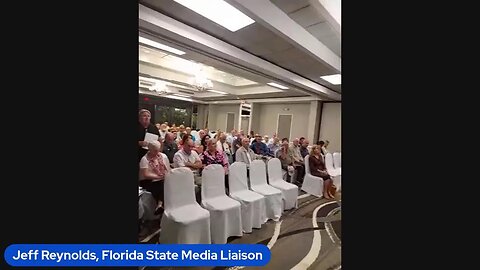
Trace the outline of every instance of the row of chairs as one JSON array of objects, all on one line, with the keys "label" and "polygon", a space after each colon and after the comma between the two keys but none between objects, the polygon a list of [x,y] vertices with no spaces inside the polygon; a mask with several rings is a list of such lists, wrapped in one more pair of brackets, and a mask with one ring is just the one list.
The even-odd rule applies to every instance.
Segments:
[{"label": "row of chairs", "polygon": [[268,161],[268,182],[265,162],[258,160],[252,161],[250,165],[250,179],[248,179],[246,163],[234,162],[229,169],[229,196],[225,194],[224,170],[222,166],[218,164],[209,165],[202,172],[201,207],[195,200],[193,173],[187,168],[174,168],[171,173],[166,175],[164,194],[165,209],[161,222],[162,233],[160,235],[160,243],[181,243],[185,244],[204,243],[225,244],[229,236],[242,236],[243,232],[248,233],[252,232],[252,228],[259,228],[269,219],[279,221],[283,211],[297,207],[298,187],[284,181],[282,177],[280,160],[273,158]]}]

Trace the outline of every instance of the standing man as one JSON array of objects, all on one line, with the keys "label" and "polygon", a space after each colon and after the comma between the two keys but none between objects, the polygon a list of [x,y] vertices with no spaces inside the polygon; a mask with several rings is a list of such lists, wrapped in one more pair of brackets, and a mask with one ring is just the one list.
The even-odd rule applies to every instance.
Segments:
[{"label": "standing man", "polygon": [[154,134],[158,136],[158,140],[161,142],[160,134],[158,128],[150,122],[151,120],[151,115],[150,111],[145,109],[141,109],[139,112],[138,138],[138,161],[139,163],[141,159],[148,151],[149,150],[145,148],[148,146],[148,141],[145,141],[145,137],[146,133],[149,133]]}]

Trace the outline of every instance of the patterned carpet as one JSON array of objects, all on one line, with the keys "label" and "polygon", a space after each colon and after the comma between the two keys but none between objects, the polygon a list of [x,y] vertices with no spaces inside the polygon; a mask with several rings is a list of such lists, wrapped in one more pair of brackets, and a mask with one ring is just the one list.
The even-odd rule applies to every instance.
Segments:
[{"label": "patterned carpet", "polygon": [[[269,221],[259,229],[255,229],[252,233],[239,237],[230,237],[228,243],[256,243],[270,246],[272,255],[269,264],[263,267],[245,267],[245,269],[300,269],[323,270],[334,270],[341,269],[341,210],[340,206],[341,196],[340,192],[335,200],[321,199],[301,192],[299,196],[299,208],[284,212],[280,222]],[[141,234],[140,241],[146,243],[157,243],[159,235],[159,220],[146,224]],[[208,267],[199,267],[195,269],[241,269],[244,267],[218,267],[214,268]],[[147,267],[142,269],[170,269],[159,267]]]}]

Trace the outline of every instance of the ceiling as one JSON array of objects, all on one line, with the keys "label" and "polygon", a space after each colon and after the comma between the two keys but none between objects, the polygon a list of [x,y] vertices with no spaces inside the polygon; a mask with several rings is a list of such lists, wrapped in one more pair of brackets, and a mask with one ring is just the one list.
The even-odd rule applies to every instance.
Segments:
[{"label": "ceiling", "polygon": [[270,0],[274,4],[284,12],[292,19],[325,45],[337,55],[341,57],[341,40],[340,36],[329,23],[310,2],[309,0]]},{"label": "ceiling", "polygon": [[[187,87],[200,62],[204,72],[214,85],[214,89],[228,94],[207,93],[195,94],[195,98],[204,101],[255,98],[300,97],[310,96],[327,100],[338,100],[338,98],[330,99],[323,95],[316,95],[298,83],[292,83],[282,80],[263,71],[252,68],[247,68],[240,63],[233,63],[221,57],[212,57],[212,53],[199,51],[194,48],[182,47],[186,54],[179,56],[141,44],[139,48],[139,68],[141,74],[156,78]],[[198,30],[211,37],[233,46],[253,56],[264,60],[279,69],[294,75],[285,77],[300,77],[294,82],[303,82],[307,85],[317,86],[341,94],[341,85],[334,85],[321,79],[320,76],[342,73],[338,67],[330,65],[318,57],[315,51],[302,47],[269,25],[260,19],[256,19],[254,23],[234,32],[230,31],[185,7],[171,0],[140,0],[140,4],[166,16],[168,19]],[[265,4],[278,9],[284,15],[291,19],[289,23],[306,30],[305,35],[324,45],[327,52],[340,59],[341,55],[340,35],[328,21],[309,0],[273,0]],[[151,39],[173,47],[177,45],[175,41],[164,37],[160,31],[154,32],[150,29],[142,32],[142,20],[140,20],[140,35],[147,36]],[[283,90],[267,85],[270,82],[277,82],[283,85],[287,85],[289,89]],[[235,1],[227,1],[249,16],[245,7],[239,7]]]},{"label": "ceiling", "polygon": [[[168,92],[172,94],[179,94],[193,97],[197,100],[204,101],[238,99],[266,98],[279,97],[307,97],[308,94],[302,93],[300,89],[293,88],[285,90],[267,85],[271,80],[267,78],[235,67],[231,65],[226,65],[215,59],[206,57],[196,52],[187,50],[185,54],[180,56],[148,46],[141,44],[139,46],[139,86],[145,88],[145,81],[152,82],[156,82],[160,81],[166,84]],[[193,79],[200,66],[208,79],[212,81],[213,85],[212,90],[224,92],[224,94],[212,92],[205,92],[199,93],[191,85]]]}]

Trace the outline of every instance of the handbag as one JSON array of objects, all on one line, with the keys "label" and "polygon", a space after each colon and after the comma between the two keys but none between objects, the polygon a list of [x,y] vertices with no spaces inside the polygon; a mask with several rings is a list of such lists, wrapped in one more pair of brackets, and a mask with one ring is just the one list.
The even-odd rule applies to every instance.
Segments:
[{"label": "handbag", "polygon": [[328,193],[333,197],[335,197],[337,191],[337,187],[333,184],[329,187]]}]

